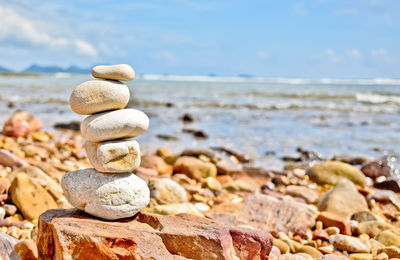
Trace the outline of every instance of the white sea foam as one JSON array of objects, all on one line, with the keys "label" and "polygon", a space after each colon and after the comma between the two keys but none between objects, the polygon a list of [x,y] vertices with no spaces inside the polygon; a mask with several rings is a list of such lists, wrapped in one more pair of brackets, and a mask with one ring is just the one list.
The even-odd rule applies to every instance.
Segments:
[{"label": "white sea foam", "polygon": [[357,93],[356,96],[356,100],[360,102],[362,102],[374,104],[395,104],[400,105],[400,96],[386,95],[370,93]]},{"label": "white sea foam", "polygon": [[23,95],[9,95],[5,96],[0,96],[0,102],[13,102],[17,103],[34,104],[51,104],[49,103],[58,104],[68,104],[68,100],[67,98],[59,97],[60,98],[56,97],[35,96],[35,97]]},{"label": "white sea foam", "polygon": [[228,77],[206,76],[189,76],[167,75],[145,74],[137,75],[137,79],[148,80],[180,81],[199,82],[251,82],[283,84],[298,85],[312,84],[335,85],[400,85],[400,79],[383,78],[365,79],[341,79],[321,78],[317,79],[301,78],[274,78],[252,77]]},{"label": "white sea foam", "polygon": [[69,78],[73,75],[71,73],[58,72],[54,74],[53,74],[55,78]]}]

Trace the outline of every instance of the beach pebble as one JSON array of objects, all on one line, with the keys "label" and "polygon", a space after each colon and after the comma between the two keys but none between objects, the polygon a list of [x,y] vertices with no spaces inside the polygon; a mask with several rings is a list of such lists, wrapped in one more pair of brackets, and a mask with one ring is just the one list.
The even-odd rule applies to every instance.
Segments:
[{"label": "beach pebble", "polygon": [[385,253],[381,253],[377,254],[374,258],[374,260],[388,260],[389,258],[389,256]]},{"label": "beach pebble", "polygon": [[35,118],[32,114],[26,111],[17,111],[4,123],[3,130],[3,134],[8,136],[15,137],[25,137],[31,132],[37,131],[41,129],[42,127],[42,123],[39,119]]},{"label": "beach pebble", "polygon": [[89,160],[92,165],[97,171],[102,172],[116,173],[123,172],[130,172],[139,167],[140,163],[140,148],[138,142],[134,140],[119,140],[115,141],[111,141],[99,143],[95,143],[87,140],[84,144],[85,149]]},{"label": "beach pebble", "polygon": [[274,260],[278,259],[278,258],[281,254],[281,253],[277,247],[276,246],[272,246],[271,250],[268,256],[268,259],[272,259],[270,260],[274,259]]},{"label": "beach pebble", "polygon": [[347,179],[351,181],[356,184],[363,186],[365,185],[365,177],[363,173],[357,168],[349,164],[341,162],[335,161],[326,161],[317,164],[308,170],[307,173],[310,179],[315,182],[319,184],[330,184],[335,185],[343,179]]},{"label": "beach pebble", "polygon": [[[328,231],[333,232],[331,233],[338,231],[337,234],[341,233],[344,234],[350,235],[352,234],[352,230],[351,223],[348,219],[343,217],[344,216],[339,216],[335,213],[330,212],[326,211],[322,211],[324,212],[320,212],[315,221],[322,222],[324,227],[332,228],[332,229]],[[333,228],[337,228],[338,229],[333,229]]]},{"label": "beach pebble", "polygon": [[305,245],[304,245],[297,249],[296,248],[296,253],[304,253],[308,255],[312,256],[313,259],[315,259],[323,256],[323,254],[317,249],[311,246]]},{"label": "beach pebble", "polygon": [[360,223],[364,222],[377,220],[377,219],[370,211],[366,210],[362,211],[360,211],[355,213],[351,216],[351,220],[354,220]]},{"label": "beach pebble", "polygon": [[147,153],[149,154],[144,154],[142,157],[141,163],[141,167],[152,169],[156,170],[157,171],[159,175],[170,175],[173,173],[173,169],[172,165],[167,164],[162,157],[152,154]]},{"label": "beach pebble", "polygon": [[388,246],[390,247],[381,248],[377,250],[377,254],[384,253],[389,257],[392,258],[400,258],[400,248],[393,246]]},{"label": "beach pebble", "polygon": [[24,167],[30,165],[22,159],[11,153],[7,150],[3,149],[0,149],[0,165],[2,165],[8,167]]},{"label": "beach pebble", "polygon": [[316,203],[319,198],[320,197],[318,192],[314,190],[310,189],[306,187],[293,185],[290,185],[286,187],[286,193],[291,196],[303,198],[307,203]]},{"label": "beach pebble", "polygon": [[103,65],[95,66],[92,70],[92,76],[96,78],[108,79],[125,81],[129,81],[134,79],[135,75],[133,68],[126,64],[119,64],[117,65],[110,65],[112,66]]},{"label": "beach pebble", "polygon": [[317,259],[319,260],[348,260],[349,258],[345,256],[336,254],[327,254],[319,258]]},{"label": "beach pebble", "polygon": [[334,235],[330,236],[329,241],[332,244],[337,248],[341,250],[350,252],[359,253],[369,253],[371,249],[370,245],[368,245],[364,243],[359,239],[355,237],[345,235],[337,234],[339,235]]},{"label": "beach pebble", "polygon": [[124,173],[110,174],[97,172],[94,168],[88,168],[67,173],[62,178],[61,183],[65,196],[71,205],[92,215],[101,218],[111,220],[130,217],[136,214],[148,204],[150,199],[150,192],[145,182],[134,174],[128,173]]},{"label": "beach pebble", "polygon": [[222,188],[222,186],[220,182],[214,177],[207,177],[204,181],[205,184],[207,188],[208,188],[213,191],[220,191]]},{"label": "beach pebble", "polygon": [[87,115],[105,111],[125,108],[129,101],[130,95],[129,89],[126,85],[122,83],[117,81],[105,80],[91,80],[83,83],[77,86],[73,91],[70,96],[70,101],[69,99],[70,106],[73,111],[78,114]]},{"label": "beach pebble", "polygon": [[193,204],[189,203],[171,203],[173,204],[159,205],[155,206],[154,208],[154,212],[158,214],[167,215],[174,215],[184,213],[200,216],[203,216],[200,212]]},{"label": "beach pebble", "polygon": [[282,254],[288,253],[290,252],[290,248],[288,244],[285,242],[279,239],[274,239],[273,241],[273,245],[277,247],[279,249]]},{"label": "beach pebble", "polygon": [[88,140],[94,142],[101,142],[115,139],[136,137],[146,131],[149,125],[149,119],[146,114],[141,111],[133,109],[122,109],[113,111],[100,113],[86,117],[81,124],[81,134]]},{"label": "beach pebble", "polygon": [[7,216],[12,216],[16,214],[18,210],[16,206],[11,204],[5,204],[3,207]]},{"label": "beach pebble", "polygon": [[377,240],[377,241],[386,246],[395,246],[399,248],[400,248],[400,234],[394,230],[385,230],[381,232],[374,238]]},{"label": "beach pebble", "polygon": [[310,256],[304,253],[298,253],[296,254],[284,254],[279,256],[278,259],[279,260],[310,260],[314,259]]},{"label": "beach pebble", "polygon": [[20,257],[22,259],[27,260],[31,260],[38,259],[38,251],[37,246],[35,241],[31,239],[24,239],[26,240],[22,240],[15,244],[14,249]]},{"label": "beach pebble", "polygon": [[174,165],[174,171],[178,173],[182,173],[188,176],[189,177],[197,180],[200,181],[208,177],[216,177],[217,174],[217,170],[215,165],[213,164],[208,162],[204,162],[194,157],[188,156],[182,156],[177,159]]},{"label": "beach pebble", "polygon": [[244,178],[239,178],[231,182],[222,185],[223,188],[230,191],[240,191],[255,192],[259,190],[260,188],[260,186],[254,179],[246,177],[242,177]]},{"label": "beach pebble", "polygon": [[53,209],[57,208],[57,204],[53,197],[36,181],[25,173],[18,173],[12,182],[9,191],[12,201],[18,208],[26,219],[31,220],[37,219],[42,213],[49,209]]},{"label": "beach pebble", "polygon": [[0,219],[4,219],[5,215],[6,217],[6,212],[4,208],[2,207],[0,207]]},{"label": "beach pebble", "polygon": [[356,212],[368,210],[368,206],[366,201],[364,197],[357,190],[357,189],[353,183],[347,180],[343,180],[328,192],[322,197],[318,207],[320,211],[327,211],[341,217],[348,218]]},{"label": "beach pebble", "polygon": [[207,204],[200,202],[196,202],[198,203],[194,203],[194,206],[201,212],[209,211],[211,209],[210,206],[207,205]]},{"label": "beach pebble", "polygon": [[166,178],[151,178],[149,182],[150,193],[151,197],[156,199],[158,203],[162,204],[166,204],[177,203],[187,202],[188,200],[185,189],[180,185],[176,182],[170,179]]},{"label": "beach pebble", "polygon": [[353,260],[373,260],[373,256],[372,254],[362,253],[353,253],[355,254],[350,254],[349,257]]},{"label": "beach pebble", "polygon": [[374,179],[375,179],[382,176],[386,177],[390,177],[391,175],[391,169],[389,165],[389,163],[387,159],[381,159],[379,160],[373,161],[366,164],[361,168],[361,170],[365,175]]}]

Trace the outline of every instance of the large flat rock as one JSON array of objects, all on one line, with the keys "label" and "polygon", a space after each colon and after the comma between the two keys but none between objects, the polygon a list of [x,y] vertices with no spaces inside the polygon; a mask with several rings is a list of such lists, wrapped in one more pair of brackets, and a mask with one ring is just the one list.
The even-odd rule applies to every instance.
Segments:
[{"label": "large flat rock", "polygon": [[214,209],[207,216],[217,221],[238,226],[249,226],[255,229],[267,232],[294,232],[300,229],[305,230],[314,226],[315,222],[312,212],[308,209],[306,204],[287,200],[281,200],[268,195],[258,194],[253,194],[245,198],[242,204],[228,205]]},{"label": "large flat rock", "polygon": [[39,223],[38,239],[37,240],[40,259],[95,259],[122,259],[263,259],[268,259],[268,255],[272,247],[272,237],[267,233],[228,226],[208,219],[187,214],[182,214],[171,216],[139,213],[136,217],[117,221],[106,221],[95,218],[75,209],[57,209],[48,211],[41,215]]}]

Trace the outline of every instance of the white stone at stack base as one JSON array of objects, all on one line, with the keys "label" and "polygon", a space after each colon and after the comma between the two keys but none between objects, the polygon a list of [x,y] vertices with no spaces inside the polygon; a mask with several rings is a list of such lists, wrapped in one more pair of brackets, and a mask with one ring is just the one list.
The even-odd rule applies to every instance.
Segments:
[{"label": "white stone at stack base", "polygon": [[94,142],[100,142],[124,138],[132,138],[138,136],[147,130],[149,123],[149,119],[146,114],[139,110],[133,109],[122,109],[120,110],[110,111],[92,115],[85,118],[81,125],[81,135],[88,140]]},{"label": "white stone at stack base", "polygon": [[95,169],[100,172],[110,173],[131,172],[135,169],[140,166],[140,148],[138,142],[134,140],[118,140],[114,141],[109,141],[100,143],[96,143],[89,141],[87,141],[83,144],[90,162]]},{"label": "white stone at stack base", "polygon": [[117,173],[113,174],[107,173],[101,173],[92,168],[85,169],[69,172],[62,177],[61,184],[65,197],[71,205],[92,215],[103,219],[112,220],[124,218],[133,216],[145,207],[149,203],[150,197],[150,192],[148,187],[144,181],[132,173]]},{"label": "white stone at stack base", "polygon": [[119,64],[117,65],[109,65],[111,66],[103,65],[95,66],[92,70],[92,76],[96,78],[111,79],[115,80],[128,81],[133,80],[135,76],[135,73],[133,69],[129,65],[125,64]]},{"label": "white stone at stack base", "polygon": [[73,91],[70,96],[69,102],[71,108],[75,113],[84,115],[88,115],[109,110],[121,109],[126,107],[129,101],[130,95],[128,87],[124,84],[118,81],[110,80],[91,80],[83,83],[77,86]]}]

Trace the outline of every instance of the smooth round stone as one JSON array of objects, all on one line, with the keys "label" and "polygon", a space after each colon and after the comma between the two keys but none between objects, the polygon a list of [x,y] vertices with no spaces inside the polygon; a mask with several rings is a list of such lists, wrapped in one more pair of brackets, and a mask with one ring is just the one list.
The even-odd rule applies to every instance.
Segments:
[{"label": "smooth round stone", "polygon": [[85,169],[69,172],[62,177],[61,184],[65,197],[71,205],[92,215],[103,219],[112,220],[129,217],[133,216],[145,207],[149,203],[150,197],[150,192],[148,187],[144,181],[132,173],[118,173],[114,174],[106,173],[101,173],[92,168]]},{"label": "smooth round stone", "polygon": [[319,163],[315,165],[306,172],[311,180],[320,184],[328,184],[335,185],[339,183],[342,179],[347,179],[358,185],[365,186],[366,183],[365,176],[359,169],[349,164],[341,162],[333,161],[325,161]]},{"label": "smooth round stone", "polygon": [[83,144],[90,162],[95,169],[100,172],[116,173],[127,172],[131,172],[135,169],[140,166],[140,148],[138,142],[134,140],[120,140],[116,141],[111,141],[99,143],[95,143],[90,141],[87,141]]},{"label": "smooth round stone", "polygon": [[151,178],[149,181],[150,196],[158,201],[159,205],[160,204],[183,203],[188,201],[187,195],[185,189],[181,185],[174,181],[168,178]]},{"label": "smooth round stone", "polygon": [[72,92],[69,100],[71,109],[78,114],[87,115],[105,111],[125,108],[129,102],[130,94],[128,87],[124,84],[118,81],[104,80],[91,80],[78,85]]},{"label": "smooth round stone", "polygon": [[135,75],[133,68],[126,64],[119,64],[117,65],[109,65],[111,66],[103,65],[96,66],[92,69],[92,73],[93,77],[97,78],[108,79],[116,80],[129,81],[134,79]]},{"label": "smooth round stone", "polygon": [[141,111],[134,109],[122,109],[113,111],[105,112],[89,116],[84,119],[81,125],[81,134],[88,140],[94,142],[100,142],[124,138],[130,138],[138,136],[147,130],[149,123],[149,119],[146,114]]},{"label": "smooth round stone", "polygon": [[371,249],[371,248],[370,244],[365,243],[359,239],[355,237],[339,234],[337,235],[333,235],[329,237],[329,241],[332,245],[341,250],[350,252],[359,253],[369,253]]}]

